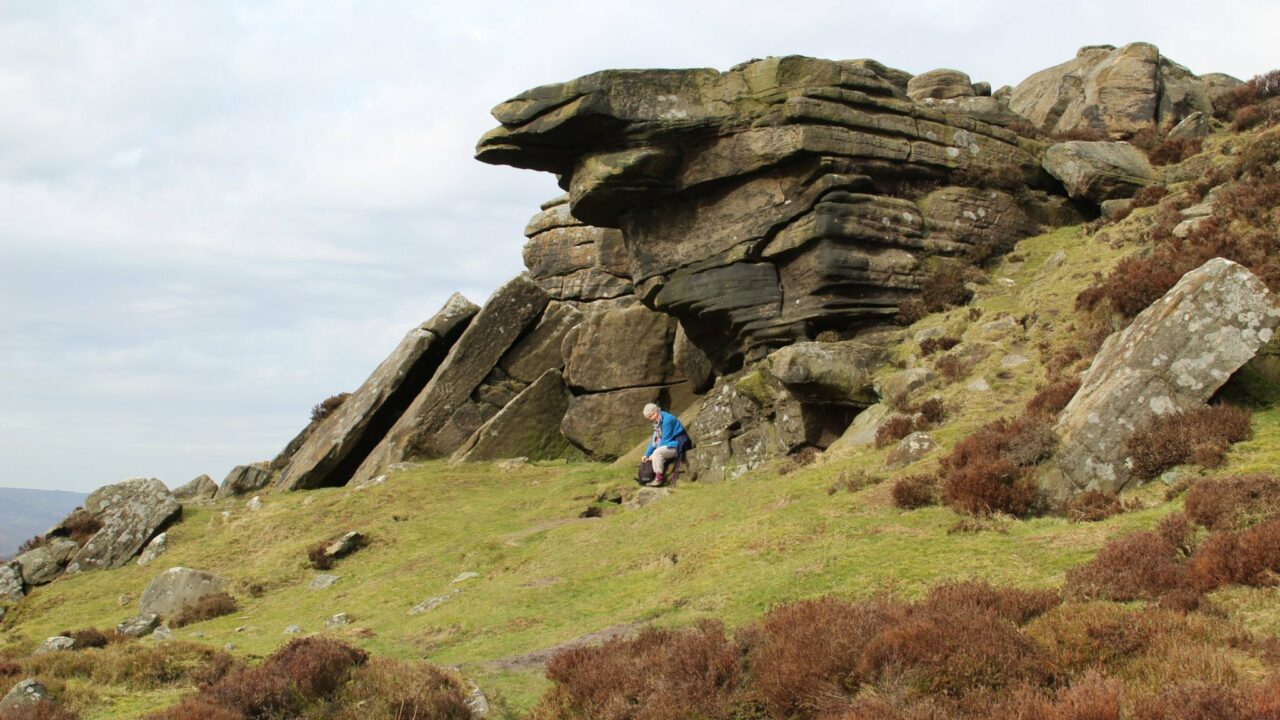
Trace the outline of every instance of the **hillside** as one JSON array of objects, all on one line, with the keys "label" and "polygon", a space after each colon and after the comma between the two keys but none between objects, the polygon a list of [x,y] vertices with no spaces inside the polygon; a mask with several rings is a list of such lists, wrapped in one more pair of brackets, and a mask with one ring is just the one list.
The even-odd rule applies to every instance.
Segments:
[{"label": "hillside", "polygon": [[[769,58],[726,71],[611,71],[529,92],[494,109],[503,125],[480,141],[481,160],[584,174],[529,223],[529,269],[480,307],[458,296],[409,335],[363,386],[318,418],[273,461],[238,467],[220,489],[208,481],[174,491],[140,480],[105,488],[55,534],[37,573],[10,565],[15,601],[0,606],[0,681],[37,677],[66,710],[88,718],[435,716],[465,718],[473,682],[498,717],[732,720],[1274,717],[1280,695],[1276,582],[1280,562],[1280,406],[1275,359],[1280,134],[1275,88],[1194,113],[1210,87],[1145,44],[1085,49],[1074,62],[1149,70],[1153,97],[1183,81],[1189,105],[1151,110],[1140,130],[1109,116],[1121,143],[1065,122],[1103,117],[1098,107],[1041,113],[1042,131],[1011,121],[1010,98],[942,69],[911,78],[873,62]],[[674,488],[635,487],[639,406],[655,399],[680,412],[699,444]],[[169,567],[199,568],[217,590],[144,626],[136,640],[109,631],[152,603]],[[1018,86],[1012,104],[1035,117],[1036,89]],[[937,89],[988,102],[939,109]],[[364,539],[338,551],[335,541],[354,530]],[[656,106],[624,101],[660,89]],[[440,695],[422,714],[421,687]],[[1190,140],[1173,131],[1199,122]]]},{"label": "hillside", "polygon": [[84,500],[87,494],[73,492],[7,488],[0,488],[0,558],[10,557],[16,553],[19,545],[32,536],[42,533],[60,520]]}]

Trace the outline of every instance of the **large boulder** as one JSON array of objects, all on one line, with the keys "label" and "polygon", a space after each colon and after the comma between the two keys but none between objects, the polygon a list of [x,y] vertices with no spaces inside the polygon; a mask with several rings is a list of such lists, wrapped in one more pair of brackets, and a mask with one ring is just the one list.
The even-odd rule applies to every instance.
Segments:
[{"label": "large boulder", "polygon": [[1148,43],[1133,43],[1119,48],[1109,45],[1081,47],[1074,59],[1033,74],[1015,87],[1009,100],[1011,109],[1027,118],[1043,132],[1052,134],[1080,130],[1091,130],[1117,137],[1128,137],[1141,130],[1160,124],[1173,125],[1194,111],[1212,112],[1208,85],[1184,67],[1161,55],[1157,47]]},{"label": "large boulder", "polygon": [[1200,406],[1269,340],[1280,321],[1280,309],[1263,283],[1244,267],[1219,257],[1186,274],[1165,296],[1140,313],[1126,329],[1108,338],[1083,378],[1081,387],[1061,414],[1055,427],[1061,443],[1053,466],[1045,474],[1042,484],[1051,500],[1060,503],[1083,490],[1117,491],[1127,486],[1131,477],[1124,448],[1135,430],[1153,417]]},{"label": "large boulder", "polygon": [[477,431],[454,455],[455,461],[475,461],[522,457],[534,460],[581,456],[561,433],[560,426],[572,397],[565,385],[558,369],[552,367],[526,388]]},{"label": "large boulder", "polygon": [[240,465],[233,468],[224,479],[215,498],[219,500],[256,491],[270,484],[272,475],[265,463]]},{"label": "large boulder", "polygon": [[344,484],[424,388],[480,308],[456,292],[435,315],[409,332],[397,347],[349,397],[319,425],[280,473],[277,486],[292,490]]},{"label": "large boulder", "polygon": [[638,304],[592,313],[583,320],[566,360],[565,379],[570,386],[590,392],[599,392],[629,387],[667,385],[684,380],[674,362],[672,354],[677,324],[674,319]]},{"label": "large boulder", "polygon": [[195,502],[206,501],[214,499],[219,488],[217,483],[207,474],[203,474],[172,491],[173,497],[181,502]]},{"label": "large boulder", "polygon": [[[99,521],[102,527],[75,553],[65,570],[72,573],[85,570],[122,567],[138,554],[145,544],[170,522],[180,516],[182,508],[163,483],[157,479],[135,478],[95,490],[84,502],[84,511]],[[50,534],[58,535],[56,527]]]},{"label": "large boulder", "polygon": [[9,602],[15,602],[25,597],[25,591],[21,567],[17,562],[0,563],[0,601]]},{"label": "large boulder", "polygon": [[506,353],[542,315],[551,299],[527,273],[522,273],[499,288],[469,324],[427,384],[354,473],[352,479],[357,484],[373,479],[391,464],[410,459],[448,457],[469,438],[488,418],[472,397]]},{"label": "large boulder", "polygon": [[1099,203],[1106,200],[1130,197],[1142,188],[1155,182],[1158,176],[1144,153],[1126,142],[1070,141],[1053,145],[1044,153],[1043,166],[1046,171],[1062,182],[1070,196]]},{"label": "large boulder", "polygon": [[[693,344],[705,351],[717,374],[731,373],[779,348],[835,329],[845,337],[892,322],[902,302],[917,297],[927,276],[924,257],[961,254],[991,237],[956,230],[953,220],[966,220],[962,209],[932,224],[914,199],[941,185],[980,188],[1037,184],[1053,189],[1039,166],[1038,145],[973,117],[917,104],[907,96],[907,75],[873,62],[786,57],[752,61],[722,73],[714,70],[607,71],[528,91],[493,109],[500,126],[482,138],[476,151],[479,160],[556,173],[568,195],[568,209],[544,213],[533,236],[572,229],[571,218],[598,228],[616,228],[625,247],[626,273],[645,306],[678,319]],[[525,259],[562,258],[554,275],[583,271],[590,258],[584,248],[580,255],[564,251]],[[569,385],[586,388],[569,368]],[[1028,193],[1028,206],[1041,202]]]},{"label": "large boulder", "polygon": [[145,616],[153,614],[166,618],[210,595],[226,592],[227,584],[225,580],[211,573],[183,567],[174,567],[160,574],[149,583],[142,594],[139,603],[139,616]]},{"label": "large boulder", "polygon": [[822,343],[814,342],[799,343],[779,349],[769,356],[770,372],[796,397],[805,402],[846,405],[864,408],[877,403],[878,397],[872,384],[871,373],[888,359],[888,352],[882,348],[854,341]]},{"label": "large boulder", "polygon": [[40,547],[17,556],[14,561],[20,566],[23,580],[29,585],[42,585],[51,582],[59,576],[71,559],[80,549],[78,544],[66,538],[53,537]]},{"label": "large boulder", "polygon": [[35,679],[26,679],[13,686],[0,701],[0,714],[15,713],[25,707],[33,706],[48,699],[49,695],[45,686]]}]

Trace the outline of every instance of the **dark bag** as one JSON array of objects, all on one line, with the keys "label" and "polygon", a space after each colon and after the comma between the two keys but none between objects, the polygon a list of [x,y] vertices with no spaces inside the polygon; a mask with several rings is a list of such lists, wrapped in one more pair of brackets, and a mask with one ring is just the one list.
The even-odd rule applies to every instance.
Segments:
[{"label": "dark bag", "polygon": [[640,464],[636,481],[642,485],[652,482],[656,479],[656,474],[653,469],[651,460],[646,459]]}]

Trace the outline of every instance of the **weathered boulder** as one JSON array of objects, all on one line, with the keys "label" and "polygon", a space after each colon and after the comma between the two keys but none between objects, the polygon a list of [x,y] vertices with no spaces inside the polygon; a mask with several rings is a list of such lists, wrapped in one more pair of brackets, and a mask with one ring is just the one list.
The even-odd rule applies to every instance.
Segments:
[{"label": "weathered boulder", "polygon": [[900,404],[908,398],[911,393],[927,384],[934,376],[932,371],[924,367],[917,367],[896,372],[879,380],[876,385],[876,389],[880,397],[891,401]]},{"label": "weathered boulder", "polygon": [[620,230],[592,227],[574,218],[570,211],[568,195],[563,195],[543,205],[543,210],[530,221],[525,231],[528,241],[524,249],[524,261],[532,277],[555,300],[587,302],[623,297],[631,294],[633,289],[628,270],[628,262]]},{"label": "weathered boulder", "polygon": [[1108,45],[1082,47],[1073,60],[1035,73],[1014,87],[1010,100],[1012,110],[1026,117],[1043,132],[1052,134],[1085,129],[1106,133],[1114,137],[1128,137],[1143,129],[1164,123],[1173,124],[1195,111],[1212,112],[1207,84],[1185,68],[1161,55],[1157,47],[1148,43],[1134,43],[1118,48]]},{"label": "weathered boulder", "polygon": [[0,601],[15,602],[25,597],[25,591],[21,566],[16,562],[0,563]]},{"label": "weathered boulder", "polygon": [[1191,408],[1202,404],[1269,340],[1280,321],[1280,310],[1268,289],[1246,268],[1219,257],[1186,274],[1166,295],[1139,314],[1125,330],[1108,337],[1082,380],[1082,386],[1058,418],[1055,429],[1061,441],[1053,467],[1046,472],[1041,484],[1053,502],[1061,503],[1086,488],[1117,492],[1129,483],[1130,473],[1125,454],[1126,443],[1138,427],[1153,417]]},{"label": "weathered boulder", "polygon": [[33,654],[38,655],[61,652],[71,651],[76,649],[76,640],[68,636],[58,635],[46,639],[34,650]]},{"label": "weathered boulder", "polygon": [[270,484],[272,475],[263,462],[262,464],[239,465],[232,469],[221,484],[215,497],[219,500],[229,497],[245,494],[259,490]]},{"label": "weathered boulder", "polygon": [[479,429],[454,455],[454,461],[477,461],[521,457],[538,460],[582,456],[559,430],[572,397],[564,383],[559,370],[553,367],[526,388]]},{"label": "weathered boulder", "polygon": [[436,458],[450,455],[468,439],[488,418],[472,396],[495,368],[503,356],[543,313],[551,298],[526,273],[522,273],[499,288],[470,323],[427,384],[351,477],[358,484],[376,477],[389,465],[412,458]]},{"label": "weathered boulder", "polygon": [[886,457],[885,465],[886,469],[894,469],[908,465],[920,460],[938,448],[938,444],[931,435],[925,432],[913,432],[902,439],[889,453]]},{"label": "weathered boulder", "polygon": [[123,621],[116,626],[116,633],[122,636],[136,638],[145,637],[155,631],[160,624],[159,615],[153,614],[145,614]]},{"label": "weathered boulder", "polygon": [[951,69],[936,69],[912,77],[907,86],[907,96],[914,100],[919,101],[927,99],[946,99],[975,96],[977,94],[969,77],[966,73]]},{"label": "weathered boulder", "polygon": [[[156,479],[135,478],[98,489],[89,495],[84,504],[84,511],[99,521],[103,526],[76,553],[67,565],[66,571],[72,573],[85,570],[122,567],[131,560],[156,533],[181,514],[181,505],[171,494],[163,483]],[[61,534],[56,526],[49,534]]]},{"label": "weathered boulder", "polygon": [[173,498],[181,502],[195,502],[206,501],[214,499],[219,488],[216,482],[207,474],[203,474],[172,491]]},{"label": "weathered boulder", "polygon": [[1200,76],[1200,81],[1204,84],[1206,93],[1210,102],[1214,102],[1223,94],[1246,83],[1244,81],[1224,73],[1208,73]]},{"label": "weathered boulder", "polygon": [[167,532],[162,532],[154,537],[146,546],[143,550],[137,561],[138,565],[143,566],[147,565],[159,558],[167,549]]},{"label": "weathered boulder", "polygon": [[54,537],[48,540],[45,545],[17,556],[14,561],[21,567],[21,578],[29,585],[42,585],[51,582],[59,576],[75,554],[80,548],[78,544],[66,538]]},{"label": "weathered boulder", "polygon": [[888,359],[888,352],[883,348],[855,341],[818,343],[814,342],[797,343],[774,351],[768,358],[770,372],[798,399],[805,402],[846,405],[864,408],[876,403],[878,399],[871,378],[872,372]]},{"label": "weathered boulder", "polygon": [[49,698],[48,690],[37,679],[26,679],[13,686],[0,701],[0,714],[17,711],[22,708],[35,705]]},{"label": "weathered boulder", "polygon": [[278,486],[291,490],[342,485],[346,482],[423,389],[480,308],[456,292],[435,315],[409,332],[397,347],[349,397],[330,416],[326,417],[280,473]]},{"label": "weathered boulder", "polygon": [[1204,137],[1212,133],[1212,118],[1207,112],[1197,111],[1190,114],[1170,130],[1167,138],[1173,140],[1190,140]]},{"label": "weathered boulder", "polygon": [[139,615],[155,614],[163,618],[169,617],[190,605],[209,595],[225,592],[227,587],[225,580],[211,573],[183,567],[173,567],[158,576],[147,585],[139,601]]},{"label": "weathered boulder", "polygon": [[[995,177],[1007,184],[1042,183],[1036,144],[968,115],[926,107],[907,98],[905,74],[869,61],[838,62],[788,57],[751,61],[723,73],[712,70],[606,71],[523,93],[493,110],[502,126],[481,139],[476,154],[483,161],[557,173],[568,194],[568,212],[551,207],[531,230],[548,233],[573,229],[568,216],[599,228],[617,228],[626,251],[626,271],[645,306],[676,317],[719,374],[730,373],[780,347],[835,329],[845,337],[891,322],[901,303],[916,296],[926,278],[923,256],[959,254],[986,239],[958,230],[946,220],[933,227],[913,199],[939,185],[985,186]],[[560,265],[580,269],[590,260],[585,251]],[[570,370],[569,385],[584,388]]]},{"label": "weathered boulder", "polygon": [[571,387],[590,392],[599,392],[623,388],[673,384],[684,380],[674,362],[672,354],[677,324],[673,318],[637,304],[591,313],[582,322],[566,360],[565,380]]},{"label": "weathered boulder", "polygon": [[1125,142],[1068,141],[1051,146],[1044,154],[1043,168],[1062,182],[1071,197],[1085,199],[1097,203],[1111,199],[1129,197],[1142,188],[1155,182],[1158,176],[1143,152]]},{"label": "weathered boulder", "polygon": [[1030,126],[1029,121],[1009,107],[1007,97],[980,96],[960,97],[944,100],[929,100],[923,101],[930,107],[943,112],[962,114],[992,125],[1019,130]]},{"label": "weathered boulder", "polygon": [[328,557],[337,559],[345,556],[363,547],[368,541],[363,534],[357,531],[349,531],[340,538],[324,548],[324,554]]}]

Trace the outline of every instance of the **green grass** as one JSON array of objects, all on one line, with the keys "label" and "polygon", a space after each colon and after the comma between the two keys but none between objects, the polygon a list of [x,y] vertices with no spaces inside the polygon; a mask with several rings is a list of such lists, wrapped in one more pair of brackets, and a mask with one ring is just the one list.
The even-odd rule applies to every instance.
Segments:
[{"label": "green grass", "polygon": [[[952,418],[933,433],[945,449],[893,474],[882,470],[887,449],[858,449],[782,476],[773,465],[724,484],[683,484],[674,495],[640,510],[615,512],[598,519],[578,519],[602,486],[630,484],[631,470],[590,463],[535,463],[507,473],[487,464],[453,466],[435,461],[393,473],[385,483],[361,490],[342,488],[266,495],[263,509],[252,513],[241,500],[189,509],[168,536],[170,549],[155,565],[70,576],[33,592],[6,620],[2,643],[10,652],[28,650],[45,637],[70,628],[111,626],[133,613],[116,601],[124,593],[136,599],[151,578],[167,567],[182,565],[216,572],[232,582],[240,612],[177,630],[174,636],[220,646],[234,644],[234,655],[264,657],[285,642],[287,624],[322,633],[326,617],[346,611],[354,624],[334,633],[374,653],[456,665],[516,711],[528,709],[547,686],[539,671],[506,671],[489,664],[496,659],[535,651],[623,623],[681,625],[713,617],[735,626],[751,622],[774,604],[827,594],[860,599],[883,591],[914,598],[941,581],[977,577],[998,584],[1032,587],[1059,586],[1067,569],[1087,560],[1108,538],[1153,524],[1177,505],[1165,503],[1158,483],[1137,493],[1147,508],[1095,524],[1072,524],[1054,517],[1007,523],[1007,531],[950,533],[959,517],[945,507],[902,512],[889,503],[890,479],[933,469],[943,451],[982,423],[1016,413],[1045,380],[1040,349],[1066,342],[1075,293],[1098,271],[1106,272],[1125,252],[1069,227],[1019,243],[1020,262],[1003,262],[975,302],[983,316],[971,321],[966,307],[927,318],[909,332],[943,322],[969,344],[987,344],[989,353],[968,377],[950,385],[940,378],[916,397],[941,396]],[[330,590],[310,591],[306,549],[353,529],[369,535],[372,544],[329,570],[342,579]],[[86,717],[130,717],[174,701],[175,690],[126,693],[110,687],[85,692]],[[1256,438],[1233,449],[1226,469],[1274,467],[1280,442],[1280,410],[1265,410],[1255,417]],[[1275,634],[1279,625],[1272,592],[1249,590],[1224,596],[1252,627]],[[1039,318],[1027,332],[985,337],[982,326],[1005,313]],[[863,470],[885,480],[857,493],[826,491],[838,475]],[[422,600],[459,591],[437,609],[411,617],[407,611]],[[1009,353],[1023,354],[1030,362],[1003,372],[999,360]],[[1057,272],[1043,269],[1044,262],[1061,248],[1068,258]],[[923,363],[910,340],[899,351],[903,364]],[[981,374],[992,390],[976,394],[964,385]],[[477,579],[452,583],[463,572],[480,573]]]}]

